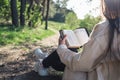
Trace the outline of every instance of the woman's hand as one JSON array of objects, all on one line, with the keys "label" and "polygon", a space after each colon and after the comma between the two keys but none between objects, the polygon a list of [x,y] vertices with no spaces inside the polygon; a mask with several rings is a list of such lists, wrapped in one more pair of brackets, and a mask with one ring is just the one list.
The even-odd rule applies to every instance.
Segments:
[{"label": "woman's hand", "polygon": [[66,41],[67,35],[64,35],[64,36],[63,40],[60,36],[59,39],[59,45],[63,45],[61,44],[66,45]]}]

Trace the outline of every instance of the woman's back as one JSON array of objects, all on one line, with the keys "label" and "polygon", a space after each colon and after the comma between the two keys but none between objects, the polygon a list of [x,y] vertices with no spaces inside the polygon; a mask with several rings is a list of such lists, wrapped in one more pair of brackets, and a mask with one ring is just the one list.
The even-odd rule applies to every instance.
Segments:
[{"label": "woman's back", "polygon": [[[111,45],[108,45],[108,49],[106,48],[105,54],[107,55],[104,55],[102,60],[100,64],[98,64],[98,65],[95,70],[94,70],[90,72],[88,72],[88,80],[120,80],[120,51],[119,53],[120,49],[120,45],[119,47],[120,43],[120,35],[117,31],[116,29],[114,32],[114,36],[111,42],[109,43],[110,39],[108,37],[107,41],[108,41],[109,44]],[[109,34],[109,29],[110,27],[109,22],[108,20],[104,22],[100,24],[99,23],[99,27],[103,28],[105,29],[102,29],[101,34],[104,33],[103,37],[104,36],[107,35],[109,37],[113,36]],[[104,45],[106,42],[101,42],[101,44],[103,44],[102,48],[103,46],[104,48]],[[101,30],[100,28],[98,29]]]}]

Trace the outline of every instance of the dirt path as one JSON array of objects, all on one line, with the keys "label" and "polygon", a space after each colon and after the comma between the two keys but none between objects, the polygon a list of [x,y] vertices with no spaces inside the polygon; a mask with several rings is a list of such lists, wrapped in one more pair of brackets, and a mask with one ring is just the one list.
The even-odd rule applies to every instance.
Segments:
[{"label": "dirt path", "polygon": [[35,58],[33,54],[33,50],[36,48],[41,48],[44,52],[48,52],[49,54],[52,50],[56,49],[58,43],[58,39],[59,35],[57,31],[56,35],[51,36],[41,41],[39,41],[33,44],[29,44],[27,43],[23,44],[20,46],[10,46],[12,45],[0,47],[0,80],[36,80],[34,79],[39,80],[37,79],[42,80],[61,80],[61,77],[57,76],[59,75],[54,76],[54,75],[46,77],[41,77],[37,75],[38,74],[33,71],[33,67],[35,59]]}]

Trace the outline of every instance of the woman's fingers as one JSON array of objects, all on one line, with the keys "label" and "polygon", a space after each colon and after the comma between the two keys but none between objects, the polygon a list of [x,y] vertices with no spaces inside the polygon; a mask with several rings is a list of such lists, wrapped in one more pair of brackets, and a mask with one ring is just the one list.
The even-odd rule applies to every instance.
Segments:
[{"label": "woman's fingers", "polygon": [[59,45],[62,44],[64,44],[65,46],[66,42],[67,35],[65,35],[63,39],[61,38],[59,38]]}]

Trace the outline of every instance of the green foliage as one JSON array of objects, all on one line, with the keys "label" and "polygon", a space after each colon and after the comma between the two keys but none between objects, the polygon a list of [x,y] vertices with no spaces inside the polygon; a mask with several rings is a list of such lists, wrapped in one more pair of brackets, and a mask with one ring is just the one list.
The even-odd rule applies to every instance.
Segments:
[{"label": "green foliage", "polygon": [[57,13],[53,16],[55,17],[51,19],[50,20],[58,22],[65,22],[65,15],[62,13]]},{"label": "green foliage", "polygon": [[57,7],[66,8],[67,4],[67,2],[70,0],[56,0],[56,4],[59,6]]},{"label": "green foliage", "polygon": [[94,17],[90,15],[86,15],[84,19],[80,20],[80,24],[79,25],[80,27],[84,27],[87,28],[87,29],[90,33],[92,29],[95,25],[96,24],[102,19],[99,17]]},{"label": "green foliage", "polygon": [[28,21],[28,25],[32,27],[38,27],[41,23],[41,16],[40,12],[34,11],[31,12],[35,12],[29,16],[31,17],[26,21]]},{"label": "green foliage", "polygon": [[[74,29],[79,27],[77,26],[75,26],[71,28],[69,25],[70,24],[62,23],[61,23],[49,21],[49,26],[48,30],[44,30],[44,27],[42,26],[34,28],[27,27],[27,26],[21,29],[20,27],[17,28],[13,30],[8,29],[12,26],[0,26],[0,38],[1,36],[0,41],[0,45],[15,44],[28,43],[32,43],[36,41],[41,40],[45,38],[54,34],[55,34],[54,31],[57,31],[63,29]],[[100,21],[100,18],[99,17],[95,18],[90,16],[88,19],[88,17],[82,20],[80,20],[80,27],[84,27],[88,29],[89,31],[90,32],[94,25]]]},{"label": "green foliage", "polygon": [[68,0],[61,0],[63,1],[59,0],[56,0],[56,2],[51,1],[50,6],[49,16],[49,20],[55,21],[58,22],[65,22],[65,17],[66,15],[70,10],[67,9],[66,6]]},{"label": "green foliage", "polygon": [[66,15],[65,19],[65,23],[68,24],[71,29],[74,29],[78,27],[79,25],[79,20],[77,18],[76,14],[74,12],[70,12]]},{"label": "green foliage", "polygon": [[0,0],[0,9],[3,5],[4,6],[8,5],[8,0]]},{"label": "green foliage", "polygon": [[34,42],[39,40],[43,40],[42,39],[54,34],[54,32],[50,30],[45,30],[42,28],[36,28],[32,29],[28,27],[24,27],[26,28],[19,30],[21,29],[11,30],[11,32],[7,26],[5,27],[0,27],[0,37],[1,35],[0,41],[0,45],[14,44],[17,45],[15,44],[27,43]]},{"label": "green foliage", "polygon": [[18,44],[18,45],[22,43],[34,43],[36,41],[41,40],[45,38],[54,34],[56,33],[53,31],[58,31],[62,29],[70,29],[69,25],[68,24],[55,22],[49,21],[48,25],[49,23],[49,28],[48,30],[44,30],[44,27],[43,26],[34,28],[27,27],[27,26],[23,28],[20,27],[16,28],[13,30],[10,29],[11,26],[0,26],[0,37],[1,35],[0,41],[0,45],[1,45],[16,44],[14,45]]},{"label": "green foliage", "polygon": [[56,13],[56,7],[54,2],[52,1],[50,1],[49,14],[49,18],[53,18]]},{"label": "green foliage", "polygon": [[26,15],[26,20],[27,24],[25,25],[29,25],[31,27],[38,27],[41,23],[41,17],[42,19],[40,9],[41,6],[40,6],[36,4],[35,3],[30,11],[29,16],[30,14],[29,18],[27,18],[28,14],[27,13],[28,5],[26,10],[26,14],[25,17]]},{"label": "green foliage", "polygon": [[[40,25],[42,16],[41,13],[41,6],[42,8],[41,4],[43,1],[44,0],[40,0],[42,1],[38,0],[39,2],[39,4],[35,3],[35,1],[33,0],[33,4],[30,9],[30,14],[28,14],[29,12],[28,13],[28,8],[30,4],[29,4],[31,0],[29,0],[26,5],[26,8],[24,13],[25,15],[25,25],[28,25],[32,27],[36,27]],[[65,16],[67,11],[66,6],[66,4],[68,0],[59,1],[59,0],[58,1],[60,2],[58,3],[51,1],[50,5],[49,18],[50,20],[50,18],[54,18],[54,20],[59,20],[57,21],[64,22],[65,20]],[[0,0],[0,12],[1,10],[0,15],[0,22],[4,23],[9,22],[9,23],[13,22],[11,20],[11,15],[10,4],[10,0]],[[20,17],[20,8],[21,4],[20,0],[17,0],[17,7],[18,13],[18,17]],[[46,7],[44,8],[45,10],[44,15],[46,12]],[[19,20],[18,20],[19,22],[18,23],[21,21]]]},{"label": "green foliage", "polygon": [[[9,21],[10,20],[10,5],[9,5],[9,0],[0,0],[0,19],[2,19],[1,21],[4,22],[4,20]],[[3,19],[5,19],[3,20]]]},{"label": "green foliage", "polygon": [[60,31],[58,30],[65,29],[70,29],[69,25],[64,23],[55,22],[51,21],[49,21],[49,28],[50,28]]},{"label": "green foliage", "polygon": [[[26,25],[28,25],[28,24],[33,27],[34,27],[38,26],[41,21],[41,14],[40,9],[41,5],[39,3],[39,5],[35,3],[34,3],[31,9],[30,10],[30,16],[28,19],[28,13],[27,12],[29,4],[26,4],[26,8],[24,13],[25,15]],[[10,0],[0,0],[0,12],[1,10],[0,15],[0,22],[4,23],[9,22],[11,22],[11,15],[10,4]],[[17,0],[17,7],[18,13],[18,17],[20,17],[20,7],[21,5],[20,0]]]}]

